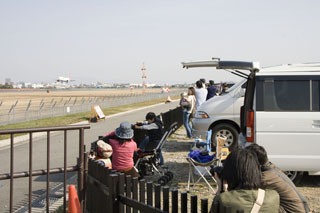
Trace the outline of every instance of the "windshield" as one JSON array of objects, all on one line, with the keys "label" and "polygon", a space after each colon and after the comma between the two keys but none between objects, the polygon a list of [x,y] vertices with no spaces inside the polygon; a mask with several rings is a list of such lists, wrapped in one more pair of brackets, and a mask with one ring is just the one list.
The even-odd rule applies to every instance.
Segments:
[{"label": "windshield", "polygon": [[232,87],[225,91],[225,93],[220,94],[223,95],[224,95],[233,91],[243,84],[248,80],[246,79],[242,79],[242,80],[233,85]]}]

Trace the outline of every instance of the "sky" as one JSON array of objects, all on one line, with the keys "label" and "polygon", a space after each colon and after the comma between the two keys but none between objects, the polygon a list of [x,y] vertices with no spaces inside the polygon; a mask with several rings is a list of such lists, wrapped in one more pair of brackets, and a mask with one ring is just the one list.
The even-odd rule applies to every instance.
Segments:
[{"label": "sky", "polygon": [[112,83],[140,83],[142,63],[146,66],[147,83],[192,83],[201,78],[218,81],[236,81],[240,78],[223,71],[210,68],[183,69],[181,63],[186,61],[209,60],[214,56],[226,60],[260,61],[261,67],[288,63],[319,62],[320,39],[320,0],[241,0],[117,0],[26,0],[0,0],[0,83],[4,83],[6,77],[15,82],[53,82],[60,76],[70,76],[76,84],[101,82]]}]

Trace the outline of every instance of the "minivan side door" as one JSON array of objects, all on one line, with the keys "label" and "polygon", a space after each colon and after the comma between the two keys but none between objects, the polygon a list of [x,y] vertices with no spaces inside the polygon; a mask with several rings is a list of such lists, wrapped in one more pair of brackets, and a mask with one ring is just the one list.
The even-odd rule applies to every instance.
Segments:
[{"label": "minivan side door", "polygon": [[256,75],[256,92],[255,96],[256,100],[255,105],[256,110],[255,119],[255,141],[260,145],[264,146],[268,153],[269,159],[283,170],[290,171],[320,171],[320,91],[320,76],[296,75],[270,76]]}]

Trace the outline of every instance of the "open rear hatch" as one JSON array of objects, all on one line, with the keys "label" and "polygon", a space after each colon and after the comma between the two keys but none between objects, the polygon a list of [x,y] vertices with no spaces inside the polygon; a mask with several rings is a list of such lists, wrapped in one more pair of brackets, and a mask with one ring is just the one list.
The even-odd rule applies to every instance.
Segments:
[{"label": "open rear hatch", "polygon": [[235,61],[221,61],[220,59],[214,58],[212,60],[208,61],[187,62],[182,62],[183,68],[187,68],[186,69],[190,68],[209,67],[213,67],[217,69],[222,69],[227,71],[231,73],[244,78],[248,78],[250,76],[249,75],[238,70],[245,70],[257,72],[260,68],[259,62],[255,62]]},{"label": "open rear hatch", "polygon": [[[240,114],[240,119],[241,123],[240,125],[241,131],[246,137],[246,126],[247,120],[246,111],[252,111],[253,97],[254,93],[250,93],[249,91],[254,91],[255,83],[254,84],[255,73],[260,70],[260,66],[259,62],[232,61],[222,61],[218,58],[213,58],[212,60],[208,61],[186,62],[182,62],[183,68],[192,68],[209,67],[213,67],[217,69],[222,69],[235,75],[239,76],[248,80],[247,83],[246,96],[245,94],[244,106],[241,107]],[[243,70],[250,71],[250,74],[245,73],[238,70]],[[248,87],[251,88],[252,89],[248,89]]]}]

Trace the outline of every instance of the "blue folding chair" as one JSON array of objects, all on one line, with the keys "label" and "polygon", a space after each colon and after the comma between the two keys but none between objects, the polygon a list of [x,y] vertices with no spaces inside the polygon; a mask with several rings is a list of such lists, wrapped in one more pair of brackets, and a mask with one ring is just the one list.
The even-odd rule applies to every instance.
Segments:
[{"label": "blue folding chair", "polygon": [[206,137],[206,141],[204,141],[200,139],[196,138],[195,140],[196,144],[196,147],[202,148],[200,147],[205,147],[205,150],[207,150],[209,154],[211,151],[211,142],[212,130],[209,130],[207,133]]}]

